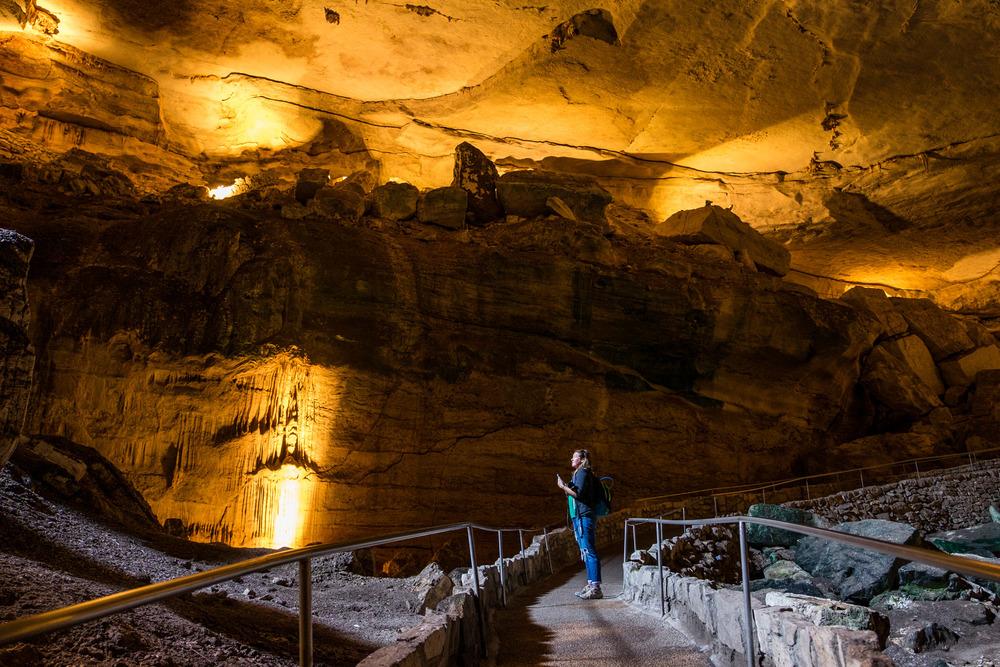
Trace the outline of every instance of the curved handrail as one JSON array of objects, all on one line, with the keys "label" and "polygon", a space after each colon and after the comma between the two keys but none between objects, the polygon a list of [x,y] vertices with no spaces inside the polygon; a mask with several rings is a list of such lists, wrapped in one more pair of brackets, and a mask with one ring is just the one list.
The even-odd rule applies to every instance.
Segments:
[{"label": "curved handrail", "polygon": [[[627,532],[630,524],[645,523],[657,524],[657,544],[662,544],[660,529],[662,525],[686,526],[699,525],[738,524],[741,555],[741,567],[745,620],[745,637],[748,666],[752,667],[756,664],[753,653],[753,619],[749,586],[748,549],[745,526],[750,523],[782,529],[791,532],[828,539],[918,562],[976,577],[983,577],[1000,582],[1000,565],[961,557],[918,547],[897,544],[842,532],[771,519],[737,515],[708,519],[686,520],[671,520],[648,518],[626,518],[625,523],[625,540],[627,544]],[[657,566],[659,570],[659,585],[661,601],[661,616],[664,612],[664,591],[662,569],[662,550],[657,549]]]},{"label": "curved handrail", "polygon": [[[300,646],[300,664],[311,665],[311,630],[302,625],[311,620],[307,607],[311,607],[311,593],[307,581],[311,559],[335,553],[375,547],[387,544],[461,530],[468,531],[471,557],[477,596],[479,592],[479,583],[472,529],[499,533],[511,531],[529,532],[543,531],[547,543],[549,527],[518,529],[497,529],[467,522],[412,530],[380,536],[369,539],[354,540],[288,549],[186,576],[137,588],[89,601],[0,624],[0,645],[65,628],[178,596],[244,575],[294,563],[300,565],[300,619],[301,643],[309,643],[307,657]],[[303,588],[308,590],[309,599],[304,598]]]},{"label": "curved handrail", "polygon": [[692,497],[708,497],[739,494],[763,490],[810,480],[873,470],[930,461],[936,461],[959,457],[970,457],[982,454],[1000,452],[1000,447],[996,447],[967,452],[957,452],[940,455],[914,458],[870,466],[839,470],[798,477],[781,479],[770,482],[714,487],[636,499],[635,503],[648,503],[652,501],[659,501]]}]

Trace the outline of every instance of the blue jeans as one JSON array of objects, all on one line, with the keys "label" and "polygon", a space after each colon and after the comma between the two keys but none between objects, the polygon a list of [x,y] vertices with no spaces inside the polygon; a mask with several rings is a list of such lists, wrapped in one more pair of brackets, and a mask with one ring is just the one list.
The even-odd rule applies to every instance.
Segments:
[{"label": "blue jeans", "polygon": [[597,583],[601,583],[601,565],[596,551],[595,524],[596,520],[592,517],[580,517],[572,519],[575,535],[582,554],[586,569],[588,581]]}]

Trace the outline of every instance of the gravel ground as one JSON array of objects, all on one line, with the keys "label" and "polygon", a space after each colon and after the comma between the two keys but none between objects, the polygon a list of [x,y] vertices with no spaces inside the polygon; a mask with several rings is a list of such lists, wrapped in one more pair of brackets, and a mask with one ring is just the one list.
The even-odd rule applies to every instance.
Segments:
[{"label": "gravel ground", "polygon": [[[87,514],[65,502],[22,469],[9,462],[0,475],[0,623],[270,553],[263,549],[236,549],[217,544],[207,545],[155,534],[137,536]],[[298,664],[298,601],[297,566],[289,565],[210,587],[196,593],[13,644],[0,645],[0,665],[11,667],[99,665],[159,667],[207,664],[281,666]],[[313,609],[316,665],[354,664],[373,651],[394,641],[398,634],[420,622],[419,604],[413,585],[416,579],[369,578],[346,570],[349,557],[339,555],[313,560]]]}]

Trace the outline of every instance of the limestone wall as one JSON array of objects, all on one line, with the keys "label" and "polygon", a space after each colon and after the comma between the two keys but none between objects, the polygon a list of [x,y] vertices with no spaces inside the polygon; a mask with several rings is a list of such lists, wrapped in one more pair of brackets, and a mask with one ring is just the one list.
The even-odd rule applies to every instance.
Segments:
[{"label": "limestone wall", "polygon": [[[437,605],[436,610],[428,610],[422,623],[399,636],[395,643],[372,654],[358,665],[365,667],[385,667],[396,666],[419,667],[456,664],[476,665],[486,661],[487,644],[492,634],[492,619],[495,610],[503,607],[503,593],[512,598],[550,575],[550,566],[557,570],[572,562],[578,562],[578,552],[572,531],[560,529],[549,533],[548,538],[536,536],[524,552],[479,568],[479,595],[475,595],[475,583],[470,569],[456,585],[454,594]],[[504,581],[501,588],[501,567]]]},{"label": "limestone wall", "polygon": [[5,229],[0,229],[0,469],[7,462],[16,446],[21,433],[30,393],[34,360],[34,350],[28,336],[29,311],[26,284],[29,263],[33,252],[33,244],[30,239]]},{"label": "limestone wall", "polygon": [[[754,630],[755,653],[765,659],[765,663],[781,667],[888,667],[892,663],[879,652],[879,641],[875,632],[853,630],[837,626],[818,626],[803,615],[786,609],[766,606],[763,593],[751,595]],[[718,586],[706,580],[681,576],[664,569],[663,586],[666,613],[691,636],[712,648],[714,661],[718,664],[746,664],[746,621],[744,596],[740,587]],[[623,597],[649,610],[660,613],[660,581],[657,567],[628,562],[624,566]]]}]

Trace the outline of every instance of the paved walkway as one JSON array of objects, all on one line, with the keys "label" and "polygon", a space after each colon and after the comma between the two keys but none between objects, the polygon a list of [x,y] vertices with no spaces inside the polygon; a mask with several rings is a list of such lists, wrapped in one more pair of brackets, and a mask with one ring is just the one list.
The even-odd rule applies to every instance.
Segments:
[{"label": "paved walkway", "polygon": [[686,636],[655,615],[643,612],[617,599],[622,587],[621,549],[620,545],[602,549],[606,556],[602,560],[603,600],[580,600],[574,594],[586,585],[586,576],[581,563],[559,572],[536,588],[509,601],[508,607],[498,612],[497,625],[499,645],[496,661],[497,666],[520,665],[660,665],[678,667],[711,667],[709,654],[701,652]]}]

